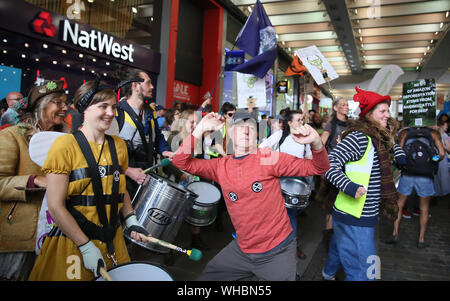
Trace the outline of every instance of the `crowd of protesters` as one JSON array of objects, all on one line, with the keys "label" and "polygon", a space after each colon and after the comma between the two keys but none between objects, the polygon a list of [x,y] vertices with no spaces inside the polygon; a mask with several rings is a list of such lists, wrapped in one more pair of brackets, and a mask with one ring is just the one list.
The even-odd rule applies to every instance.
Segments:
[{"label": "crowd of protesters", "polygon": [[[374,234],[379,217],[387,217],[393,224],[392,237],[386,242],[394,244],[403,238],[398,235],[401,219],[408,216],[406,200],[414,192],[419,199],[417,210],[420,220],[417,248],[427,248],[426,230],[429,218],[430,201],[450,195],[449,161],[450,143],[447,114],[440,114],[436,126],[425,128],[402,128],[399,122],[389,116],[390,97],[356,88],[354,100],[359,103],[359,117],[355,120],[349,117],[348,101],[339,97],[333,102],[331,114],[323,116],[315,111],[282,109],[277,116],[258,115],[257,108],[242,109],[226,102],[214,113],[210,96],[204,98],[199,106],[176,101],[172,109],[157,105],[152,96],[153,87],[151,79],[145,71],[132,69],[126,74],[118,87],[110,87],[96,79],[82,85],[76,92],[73,102],[68,99],[60,81],[52,80],[31,88],[25,97],[18,91],[11,92],[1,101],[0,160],[0,234],[2,238],[0,249],[0,280],[64,280],[63,260],[71,252],[77,253],[83,261],[82,280],[90,280],[99,275],[100,268],[130,261],[121,229],[126,227],[134,239],[143,240],[136,233],[149,234],[137,220],[130,201],[149,178],[144,170],[166,158],[174,163],[159,171],[162,175],[184,186],[196,180],[208,181],[222,191],[215,224],[216,231],[223,232],[223,216],[228,212],[233,223],[235,239],[208,264],[200,280],[241,280],[253,274],[264,280],[296,280],[296,260],[307,258],[297,241],[297,234],[304,230],[297,228],[298,216],[308,211],[285,208],[280,188],[280,178],[291,177],[304,180],[312,190],[310,201],[320,202],[326,222],[323,234],[330,252],[322,272],[324,280],[334,280],[337,270],[342,267],[348,280],[372,280],[367,274],[368,257],[376,254]],[[30,159],[29,142],[32,136],[42,131],[73,133],[56,139],[42,168]],[[50,214],[57,224],[47,236],[39,254],[35,255],[36,227],[45,189]],[[201,227],[192,226],[191,248],[209,250],[208,242],[201,237]],[[111,165],[106,181],[100,181],[88,169]],[[429,161],[418,161],[418,144],[426,150]],[[393,168],[401,171],[400,183],[394,183]],[[92,196],[101,199],[103,204],[92,207]],[[200,142],[200,152],[189,149]],[[117,88],[123,97],[117,102]],[[105,191],[101,198],[97,191]],[[97,227],[105,222],[108,227]],[[110,218],[105,220],[105,210]]]}]

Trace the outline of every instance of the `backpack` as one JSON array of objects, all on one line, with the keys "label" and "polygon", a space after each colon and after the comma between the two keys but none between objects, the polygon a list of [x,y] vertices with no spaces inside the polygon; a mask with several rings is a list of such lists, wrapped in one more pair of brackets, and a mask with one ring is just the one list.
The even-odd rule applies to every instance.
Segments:
[{"label": "backpack", "polygon": [[436,174],[438,166],[437,162],[433,161],[432,157],[436,155],[437,151],[430,132],[429,128],[413,128],[408,131],[403,148],[406,155],[406,164],[402,169],[409,175],[415,175],[432,177]]}]

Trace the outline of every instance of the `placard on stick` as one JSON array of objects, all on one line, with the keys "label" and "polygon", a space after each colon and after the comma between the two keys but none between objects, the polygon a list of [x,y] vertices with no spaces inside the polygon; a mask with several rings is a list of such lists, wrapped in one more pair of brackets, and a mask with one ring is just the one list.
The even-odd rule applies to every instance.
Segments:
[{"label": "placard on stick", "polygon": [[431,126],[436,124],[436,84],[434,79],[421,79],[415,81],[404,83],[402,96],[403,106],[403,115],[404,125],[407,127],[414,127]]}]

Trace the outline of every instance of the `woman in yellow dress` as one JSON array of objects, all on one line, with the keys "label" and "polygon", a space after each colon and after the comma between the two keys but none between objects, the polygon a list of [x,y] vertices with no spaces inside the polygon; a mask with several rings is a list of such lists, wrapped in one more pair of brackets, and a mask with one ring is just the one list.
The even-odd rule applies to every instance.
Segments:
[{"label": "woman in yellow dress", "polygon": [[130,261],[123,236],[119,213],[124,217],[127,229],[135,240],[141,240],[135,231],[149,235],[137,222],[126,187],[124,172],[128,167],[128,156],[125,142],[118,137],[105,135],[115,117],[117,101],[117,95],[111,88],[99,85],[99,80],[86,82],[75,92],[74,104],[84,118],[84,123],[80,130],[70,135],[64,135],[56,139],[48,154],[42,170],[47,174],[47,190],[49,211],[56,225],[45,239],[31,274],[29,280],[92,280],[99,275],[100,267],[110,268],[114,265]]}]

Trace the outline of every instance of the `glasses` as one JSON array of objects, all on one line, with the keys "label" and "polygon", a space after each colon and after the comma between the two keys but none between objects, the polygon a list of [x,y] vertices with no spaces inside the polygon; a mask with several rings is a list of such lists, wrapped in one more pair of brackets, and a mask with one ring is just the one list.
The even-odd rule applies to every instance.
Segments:
[{"label": "glasses", "polygon": [[230,117],[234,117],[232,116],[236,113],[229,112],[226,114]]},{"label": "glasses", "polygon": [[67,102],[60,102],[53,100],[51,100],[49,101],[57,105],[59,107],[57,108],[61,108],[68,107],[69,106]]}]

